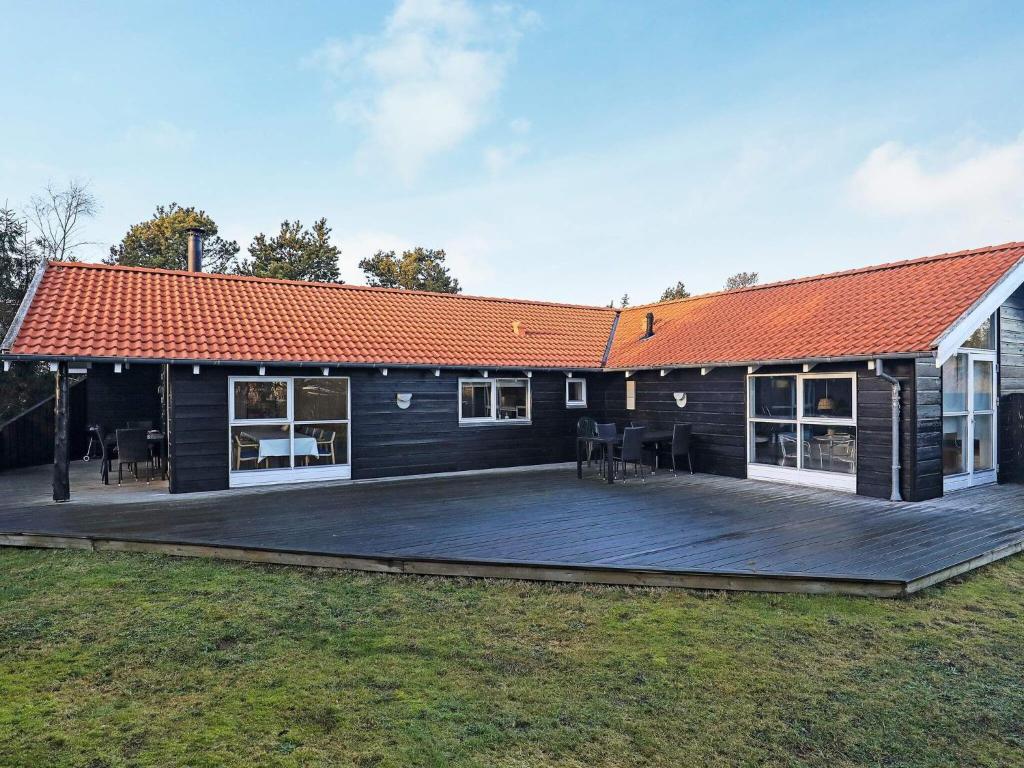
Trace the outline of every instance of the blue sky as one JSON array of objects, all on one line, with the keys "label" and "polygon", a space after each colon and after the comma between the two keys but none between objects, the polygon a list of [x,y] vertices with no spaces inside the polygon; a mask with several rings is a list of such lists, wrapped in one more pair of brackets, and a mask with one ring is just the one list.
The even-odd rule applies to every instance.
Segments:
[{"label": "blue sky", "polygon": [[135,222],[148,218],[156,205],[173,201],[202,207],[244,248],[257,231],[275,231],[281,219],[328,217],[342,251],[343,278],[363,282],[355,263],[376,250],[421,245],[445,249],[467,292],[605,304],[628,291],[634,303],[651,300],[679,279],[694,291],[716,290],[732,272],[751,269],[772,280],[1024,238],[1024,16],[1016,3],[728,3],[630,2],[486,3],[407,0],[395,3],[178,3],[99,3],[0,3],[6,29],[0,59],[4,79],[0,139],[0,200],[21,208],[47,181],[88,180],[104,207],[88,231],[95,260]]}]

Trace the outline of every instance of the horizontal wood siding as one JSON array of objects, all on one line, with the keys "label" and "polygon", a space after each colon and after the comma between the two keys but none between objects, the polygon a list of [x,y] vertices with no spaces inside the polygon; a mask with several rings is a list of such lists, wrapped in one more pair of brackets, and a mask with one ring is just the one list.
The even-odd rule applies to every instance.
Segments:
[{"label": "horizontal wood siding", "polygon": [[87,415],[90,423],[102,425],[110,432],[125,427],[128,421],[151,420],[155,427],[160,427],[162,421],[159,388],[161,380],[161,366],[154,364],[135,364],[119,373],[114,373],[113,365],[96,363],[90,368],[87,377]]},{"label": "horizontal wood siding", "polygon": [[[0,425],[0,470],[5,470],[53,463],[55,454],[55,410],[54,397],[50,396]],[[86,415],[87,383],[84,379],[78,379],[70,383],[68,403],[68,437],[71,460],[81,458],[88,445],[87,419]]]},{"label": "horizontal wood siding", "polygon": [[[637,371],[630,380],[636,381],[636,410],[625,410],[626,378],[622,373],[605,375],[601,380],[601,417],[614,422],[621,428],[633,421],[652,427],[670,427],[675,423],[689,423],[693,428],[694,466],[696,471],[741,478],[746,477],[745,367],[715,368],[703,377],[699,369],[677,369],[662,377],[659,371]],[[673,396],[674,392],[685,392],[687,396],[686,408],[679,408]]]},{"label": "horizontal wood siding", "polygon": [[[531,380],[532,411],[530,424],[498,424],[460,426],[458,419],[459,371],[443,371],[436,378],[430,370],[390,369],[386,378],[378,370],[352,369],[338,372],[350,376],[352,384],[352,472],[355,479],[543,464],[571,460],[575,454],[575,423],[582,415],[596,416],[596,408],[570,409],[565,406],[565,374],[558,372],[535,372]],[[593,407],[595,391],[600,391],[599,374],[588,374],[588,402]],[[395,403],[397,393],[411,393],[413,402],[407,410],[400,410]],[[461,376],[473,377],[479,374],[470,370]]]},{"label": "horizontal wood siding", "polygon": [[[858,414],[857,419],[858,453],[857,494],[888,499],[891,495],[892,439],[892,412],[891,385],[865,366],[857,366],[858,394]],[[888,360],[884,362],[884,371],[900,380],[901,386],[901,431],[900,435],[901,493],[905,499],[912,499],[915,492],[912,479],[915,474],[917,461],[915,433],[915,369],[913,360]]]},{"label": "horizontal wood siding", "polygon": [[227,369],[214,366],[204,366],[198,375],[193,374],[190,366],[170,366],[170,386],[168,443],[169,463],[169,491],[175,493],[226,489],[228,485],[228,414]]},{"label": "horizontal wood siding", "polygon": [[920,501],[941,497],[943,493],[942,444],[942,388],[941,369],[936,367],[932,358],[922,358],[915,361],[915,383],[914,400],[915,418],[913,439],[914,459],[911,493],[906,496],[908,500]]},{"label": "horizontal wood siding", "polygon": [[[482,426],[460,426],[458,419],[459,377],[475,377],[477,372],[444,371],[436,378],[431,370],[391,369],[386,377],[379,370],[335,368],[331,374],[351,378],[352,478],[359,479],[532,465],[572,460],[575,454],[575,423],[580,416],[596,414],[595,410],[565,407],[565,374],[558,372],[535,372],[531,380],[533,410],[530,424],[497,424]],[[213,490],[228,487],[228,377],[234,375],[255,375],[254,367],[203,366],[199,375],[193,375],[190,366],[172,366],[170,450],[171,464],[171,492]],[[268,368],[266,375],[318,376],[319,368]],[[598,374],[582,376],[588,380],[588,396],[601,390]],[[411,406],[405,411],[396,406],[396,394],[411,393]]]},{"label": "horizontal wood siding", "polygon": [[1000,480],[1005,481],[1020,481],[1024,476],[1024,430],[1020,418],[1019,396],[1024,395],[1024,287],[1022,287],[1000,308],[1000,347],[999,351],[1000,367],[1000,399],[999,450]]}]

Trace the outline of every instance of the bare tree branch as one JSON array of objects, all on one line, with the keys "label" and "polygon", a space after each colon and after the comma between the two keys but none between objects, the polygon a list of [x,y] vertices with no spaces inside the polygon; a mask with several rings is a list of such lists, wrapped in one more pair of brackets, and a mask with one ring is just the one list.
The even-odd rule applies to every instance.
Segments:
[{"label": "bare tree branch", "polygon": [[82,219],[94,217],[99,209],[99,204],[85,183],[73,180],[64,189],[58,189],[51,183],[47,185],[42,195],[32,196],[27,214],[36,232],[35,243],[45,259],[60,261],[76,261],[76,251],[82,247],[94,243],[81,238]]}]

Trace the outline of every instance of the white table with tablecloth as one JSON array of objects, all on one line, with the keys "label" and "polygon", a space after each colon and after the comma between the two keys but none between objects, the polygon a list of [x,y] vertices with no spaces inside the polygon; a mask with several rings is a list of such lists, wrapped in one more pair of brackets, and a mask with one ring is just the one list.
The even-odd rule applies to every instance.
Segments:
[{"label": "white table with tablecloth", "polygon": [[[292,442],[288,437],[278,438],[268,438],[252,436],[259,443],[258,456],[258,462],[263,462],[266,458],[277,457],[287,457],[291,454]],[[317,458],[319,454],[316,440],[312,437],[295,435],[294,440],[294,454],[296,458],[307,456]]]}]

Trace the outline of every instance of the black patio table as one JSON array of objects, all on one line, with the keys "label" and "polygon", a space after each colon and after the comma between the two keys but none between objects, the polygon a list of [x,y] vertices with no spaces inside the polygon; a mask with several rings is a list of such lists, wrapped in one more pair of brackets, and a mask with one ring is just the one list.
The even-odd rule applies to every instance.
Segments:
[{"label": "black patio table", "polygon": [[[577,436],[576,452],[577,468],[577,478],[582,479],[583,475],[582,471],[585,447],[594,444],[600,444],[605,446],[606,475],[608,484],[614,484],[612,448],[622,444],[623,434],[619,433],[613,438],[604,439],[594,436]],[[670,443],[673,436],[672,430],[656,430],[646,430],[642,441],[645,446],[655,446],[651,466],[652,472],[658,470],[658,454],[663,443]]]}]

